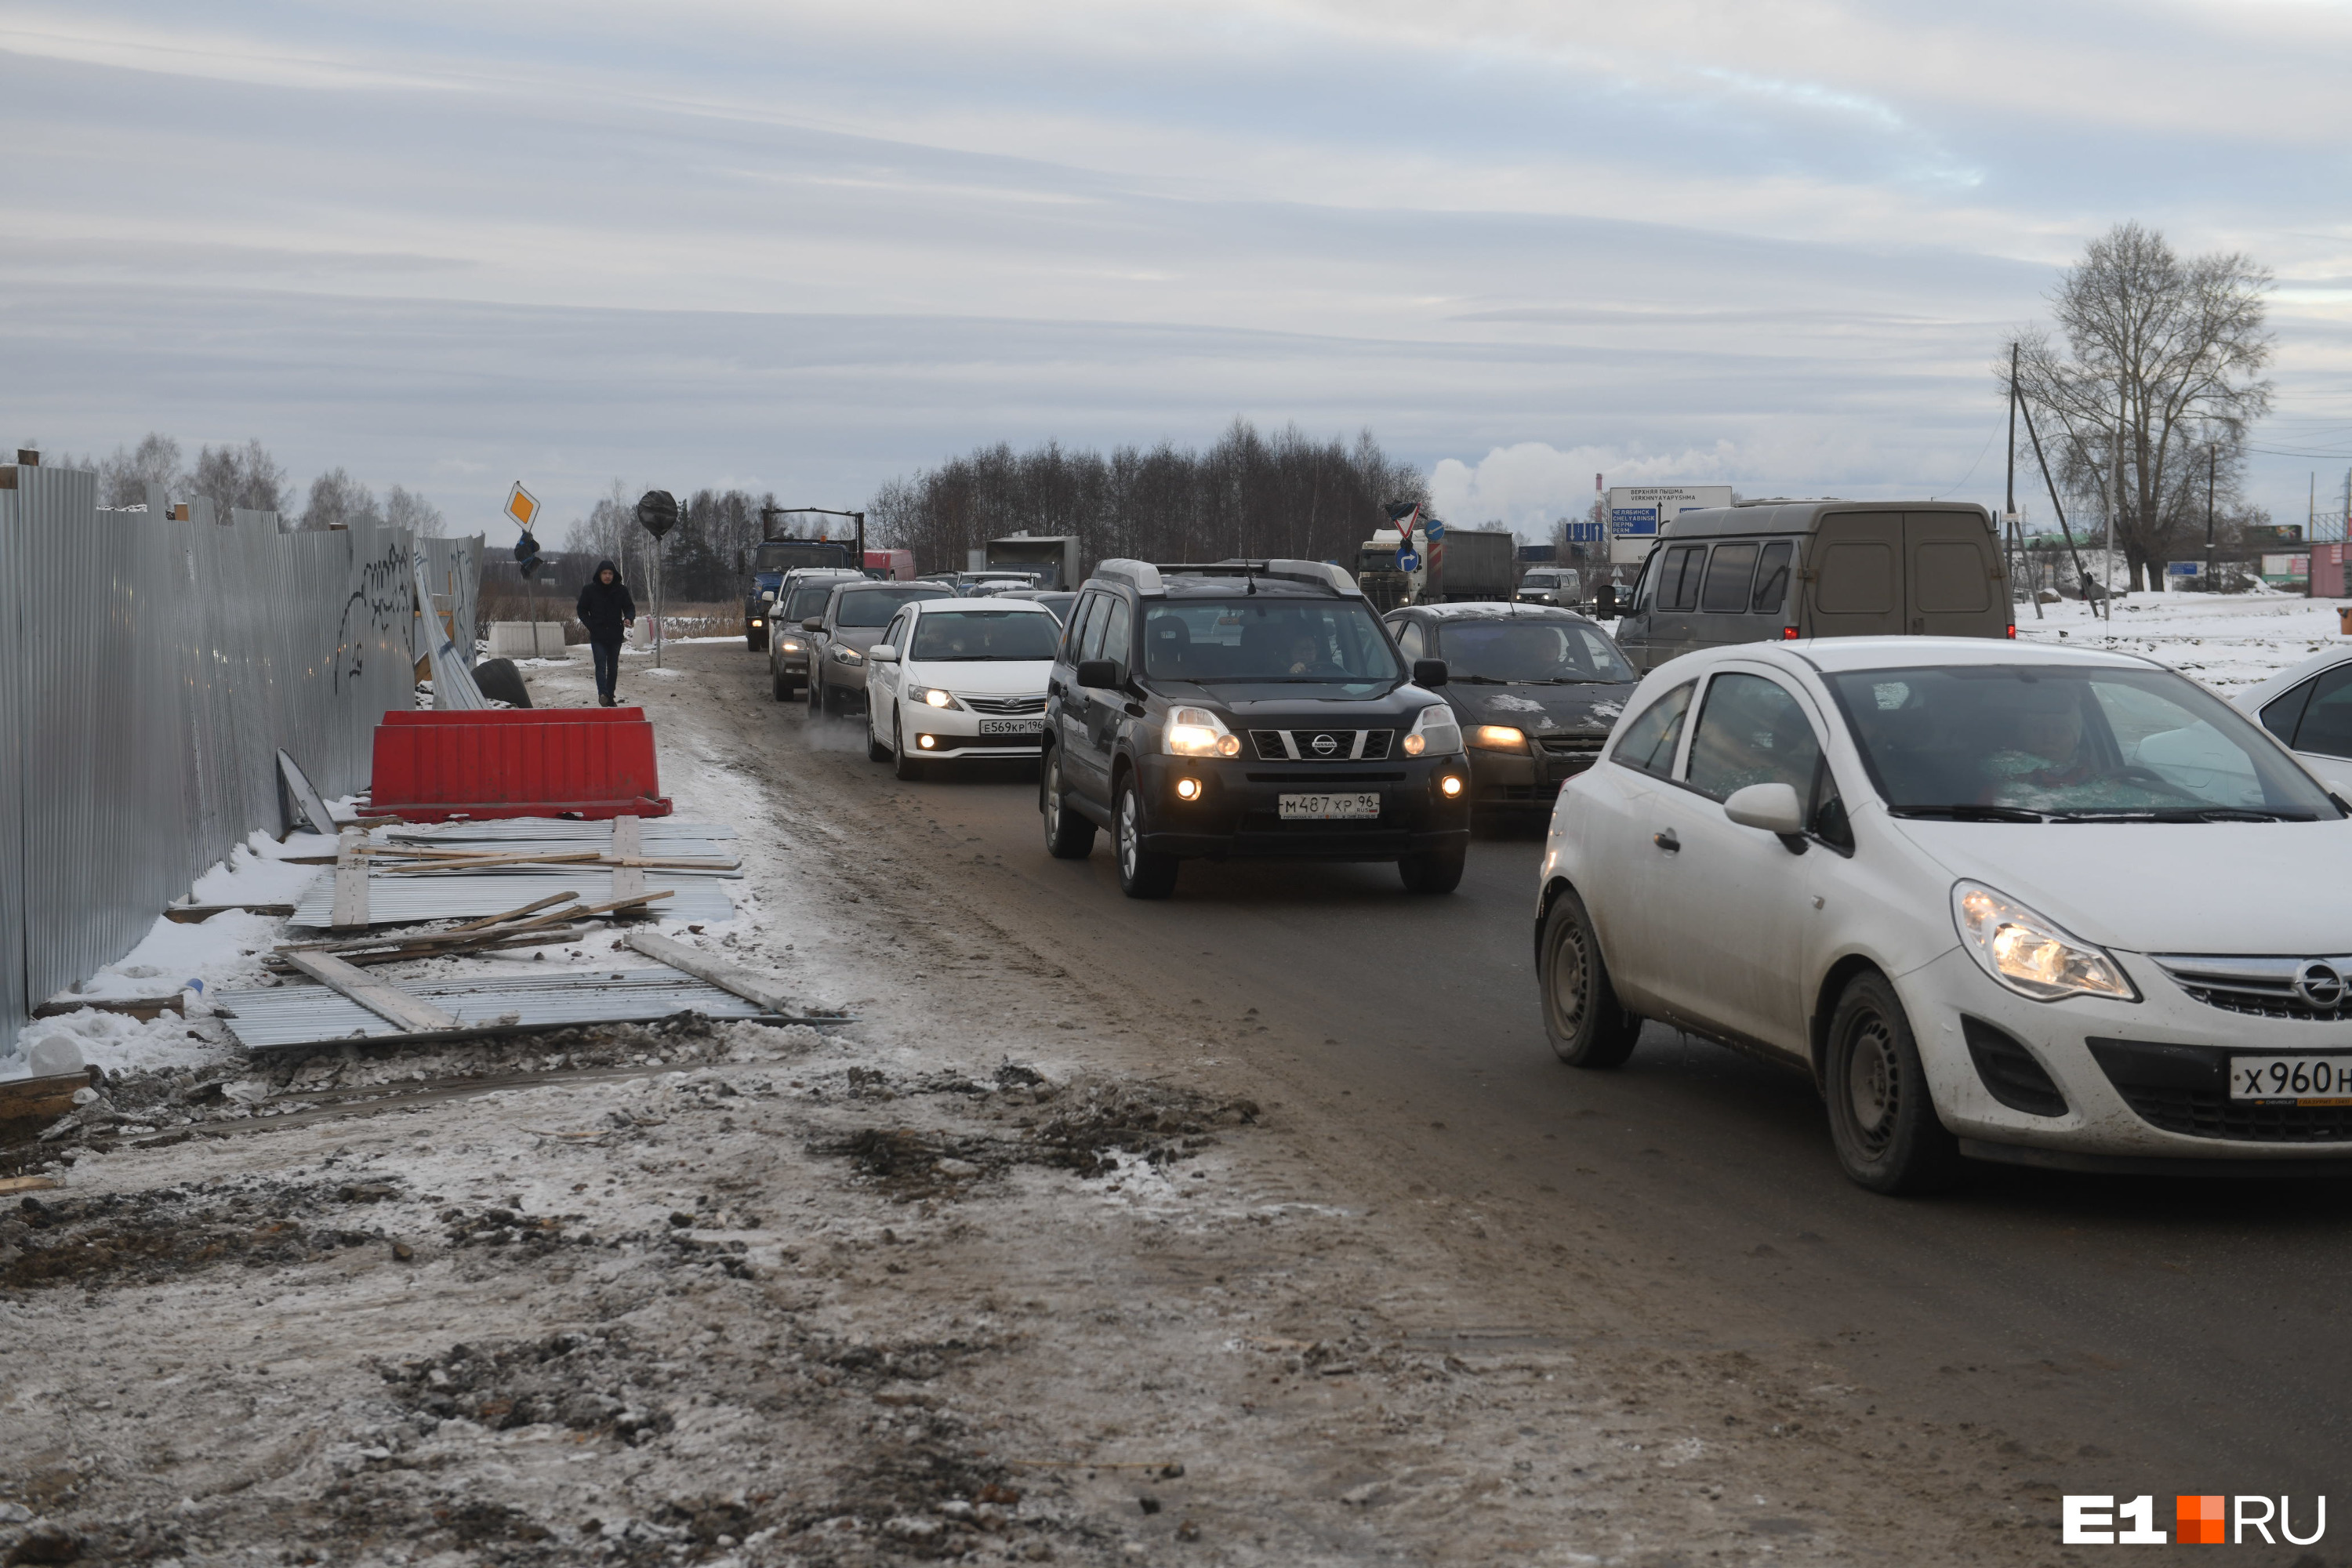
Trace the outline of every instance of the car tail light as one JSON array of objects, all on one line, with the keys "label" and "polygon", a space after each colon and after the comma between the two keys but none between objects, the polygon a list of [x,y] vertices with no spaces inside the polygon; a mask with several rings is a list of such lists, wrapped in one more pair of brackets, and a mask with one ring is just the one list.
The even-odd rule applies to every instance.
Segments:
[{"label": "car tail light", "polygon": [[1799,628],[1791,626],[1783,627],[1781,635],[1781,640],[1796,640],[1799,636]]},{"label": "car tail light", "polygon": [[2005,635],[2008,639],[2015,640],[2017,634],[2017,628],[2014,623],[2007,624]]}]

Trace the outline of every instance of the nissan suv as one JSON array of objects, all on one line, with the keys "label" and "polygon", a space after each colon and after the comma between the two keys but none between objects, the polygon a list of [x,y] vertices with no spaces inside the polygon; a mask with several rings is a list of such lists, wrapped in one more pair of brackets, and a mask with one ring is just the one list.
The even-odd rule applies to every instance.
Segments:
[{"label": "nissan suv", "polygon": [[1470,830],[1469,773],[1454,711],[1429,690],[1446,680],[1443,660],[1408,662],[1345,571],[1328,563],[1279,560],[1162,566],[1115,559],[1099,563],[1070,615],[1048,684],[1039,798],[1047,847],[1056,858],[1085,858],[1098,826],[1112,832],[1121,889],[1131,898],[1168,897],[1182,858],[1286,858],[1395,862],[1409,891],[1449,893],[1462,879]]}]

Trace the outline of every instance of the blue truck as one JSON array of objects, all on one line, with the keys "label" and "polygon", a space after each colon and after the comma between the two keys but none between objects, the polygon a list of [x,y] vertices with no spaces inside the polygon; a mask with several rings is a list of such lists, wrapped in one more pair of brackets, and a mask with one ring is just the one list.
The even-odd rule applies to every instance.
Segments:
[{"label": "blue truck", "polygon": [[748,650],[763,651],[768,645],[770,605],[785,573],[803,567],[860,569],[856,542],[797,538],[770,538],[756,547],[751,560],[751,581],[747,592],[744,611]]}]

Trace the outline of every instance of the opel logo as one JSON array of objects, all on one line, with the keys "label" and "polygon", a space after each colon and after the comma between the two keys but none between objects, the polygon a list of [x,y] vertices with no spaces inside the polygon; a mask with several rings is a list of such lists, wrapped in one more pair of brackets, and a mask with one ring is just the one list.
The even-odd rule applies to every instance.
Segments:
[{"label": "opel logo", "polygon": [[2323,962],[2315,961],[2303,964],[2293,984],[2294,992],[2306,1006],[2316,1012],[2334,1011],[2345,997],[2346,988],[2344,979],[2334,967]]},{"label": "opel logo", "polygon": [[[1338,748],[1337,737],[1328,733],[1317,735],[1310,743],[1311,747],[1318,755],[1328,756]],[[2332,971],[2328,971],[2330,983],[2337,985],[2340,991],[2340,982],[2336,981]]]}]

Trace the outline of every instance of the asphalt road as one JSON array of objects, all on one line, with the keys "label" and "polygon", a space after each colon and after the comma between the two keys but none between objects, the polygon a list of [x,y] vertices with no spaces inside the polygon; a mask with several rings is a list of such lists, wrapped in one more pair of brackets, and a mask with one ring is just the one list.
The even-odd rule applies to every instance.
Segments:
[{"label": "asphalt road", "polygon": [[898,784],[863,755],[861,720],[809,734],[803,709],[768,701],[763,661],[708,646],[683,652],[724,687],[740,667],[742,728],[875,835],[906,834],[908,797],[937,828],[909,845],[953,844],[1007,923],[1055,952],[1074,973],[1156,1002],[1175,1024],[1259,1009],[1246,1047],[1261,1063],[1349,1120],[1397,1188],[1505,1194],[1538,1224],[1614,1247],[1609,1295],[1662,1343],[1801,1350],[1831,1360],[1887,1415],[2000,1428],[2052,1490],[2158,1494],[2166,1528],[2174,1492],[2325,1494],[2352,1472],[2344,1394],[2352,1385],[2352,1243],[2346,1222],[2352,1183],[2144,1181],[1978,1167],[1957,1196],[1890,1201],[1851,1187],[1835,1167],[1818,1101],[1804,1079],[1653,1026],[1622,1069],[1580,1073],[1552,1058],[1537,1015],[1530,943],[1538,836],[1482,838],[1456,895],[1408,897],[1390,866],[1187,863],[1171,901],[1133,902],[1118,894],[1105,836],[1087,863],[1055,862],[1044,853],[1031,779],[1000,771]]}]

